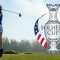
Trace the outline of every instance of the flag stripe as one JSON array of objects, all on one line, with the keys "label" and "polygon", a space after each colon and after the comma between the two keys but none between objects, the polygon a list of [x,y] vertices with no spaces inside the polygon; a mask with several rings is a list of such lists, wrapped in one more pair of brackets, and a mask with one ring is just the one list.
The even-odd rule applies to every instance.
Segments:
[{"label": "flag stripe", "polygon": [[39,40],[41,36],[41,34],[39,34],[37,38],[37,40]]},{"label": "flag stripe", "polygon": [[48,47],[47,46],[47,41],[44,45],[44,48]]},{"label": "flag stripe", "polygon": [[44,40],[44,39],[43,37],[40,43],[42,44]]},{"label": "flag stripe", "polygon": [[46,42],[46,40],[44,40],[42,44],[42,46],[44,46]]},{"label": "flag stripe", "polygon": [[39,40],[40,43],[43,37],[42,34]]}]

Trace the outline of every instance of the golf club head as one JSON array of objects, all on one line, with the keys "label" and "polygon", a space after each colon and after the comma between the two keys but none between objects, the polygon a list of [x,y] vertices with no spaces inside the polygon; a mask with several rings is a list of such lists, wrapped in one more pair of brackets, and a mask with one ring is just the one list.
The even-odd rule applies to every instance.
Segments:
[{"label": "golf club head", "polygon": [[19,17],[21,17],[21,14],[19,14]]}]

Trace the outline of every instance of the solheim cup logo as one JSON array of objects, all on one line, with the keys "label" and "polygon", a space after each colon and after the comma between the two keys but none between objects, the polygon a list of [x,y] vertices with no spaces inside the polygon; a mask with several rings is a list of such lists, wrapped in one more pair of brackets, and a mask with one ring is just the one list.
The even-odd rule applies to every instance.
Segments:
[{"label": "solheim cup logo", "polygon": [[[38,29],[38,21],[39,21],[39,19],[36,22],[34,26],[34,32],[35,32],[36,38],[41,44],[45,48],[47,47],[47,42],[49,42],[49,46],[51,47],[48,50],[46,50],[46,53],[49,53],[49,54],[59,54],[60,53],[60,50],[59,49],[57,49],[57,45],[59,43],[59,40],[60,40],[60,22],[58,21],[58,18],[57,18],[57,13],[60,6],[60,4],[55,4],[53,5],[53,4],[46,4],[47,7],[49,11],[49,18],[48,21],[46,22],[44,27],[45,38],[39,33],[39,29]],[[47,38],[45,39],[45,38]],[[41,37],[42,36],[42,37]]]},{"label": "solheim cup logo", "polygon": [[57,43],[59,42],[60,38],[60,23],[57,18],[57,14],[60,4],[56,4],[52,5],[53,4],[47,4],[47,6],[49,10],[49,19],[47,23],[46,23],[44,28],[45,32],[44,30],[45,34],[45,35],[47,39],[50,43],[49,45],[50,47],[51,48],[46,51],[48,53],[50,53],[55,54],[53,53],[58,54],[59,54],[59,50],[57,48]]}]

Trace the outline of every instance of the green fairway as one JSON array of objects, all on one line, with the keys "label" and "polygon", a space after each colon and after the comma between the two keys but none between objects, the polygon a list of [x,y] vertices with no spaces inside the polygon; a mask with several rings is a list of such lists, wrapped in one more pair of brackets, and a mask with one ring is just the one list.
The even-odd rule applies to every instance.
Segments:
[{"label": "green fairway", "polygon": [[53,55],[41,54],[33,53],[35,54],[25,54],[21,53],[23,54],[4,54],[0,59],[1,60],[60,60],[60,55]]}]

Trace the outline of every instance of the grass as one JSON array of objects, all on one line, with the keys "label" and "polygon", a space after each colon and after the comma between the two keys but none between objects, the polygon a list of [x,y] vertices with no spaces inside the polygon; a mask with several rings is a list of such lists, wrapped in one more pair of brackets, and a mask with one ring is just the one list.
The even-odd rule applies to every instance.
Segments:
[{"label": "grass", "polygon": [[1,60],[60,60],[60,55],[56,55],[46,54],[35,53],[31,54],[26,54],[20,53],[22,54],[3,54],[3,55],[0,59]]}]

